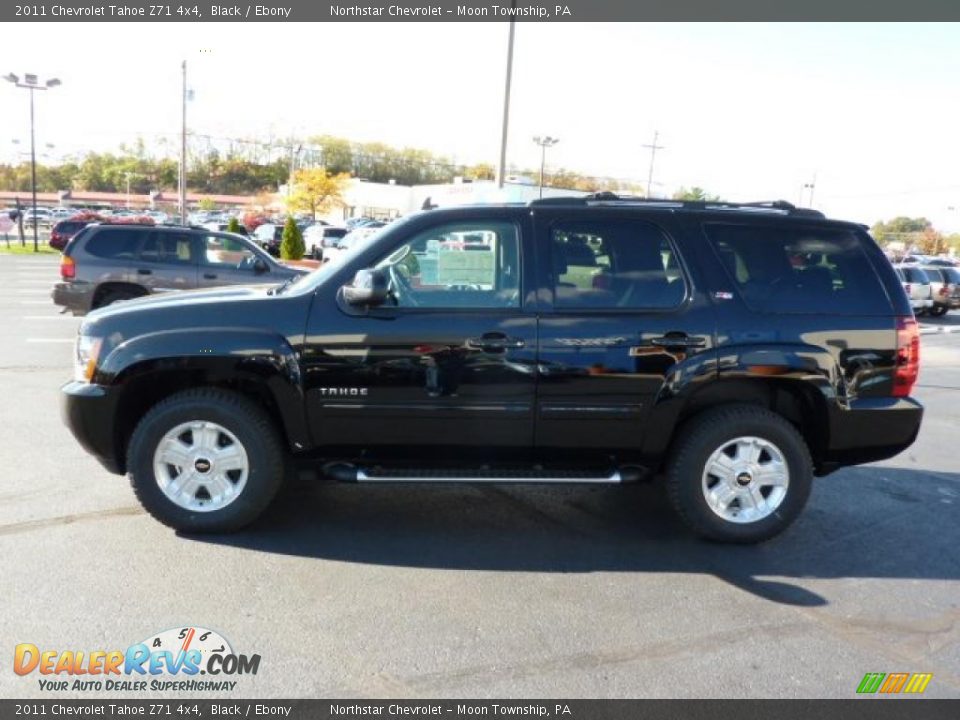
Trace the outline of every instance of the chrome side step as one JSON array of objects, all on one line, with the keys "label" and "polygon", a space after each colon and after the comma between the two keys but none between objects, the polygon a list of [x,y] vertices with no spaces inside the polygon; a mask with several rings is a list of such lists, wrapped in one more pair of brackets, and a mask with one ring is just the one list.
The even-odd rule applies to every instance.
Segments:
[{"label": "chrome side step", "polygon": [[532,474],[514,475],[473,475],[445,472],[429,473],[425,472],[411,475],[405,475],[381,472],[369,474],[363,469],[357,469],[355,481],[371,483],[526,483],[549,484],[610,484],[623,483],[623,478],[618,470],[606,476],[598,476],[572,472],[547,475]]}]

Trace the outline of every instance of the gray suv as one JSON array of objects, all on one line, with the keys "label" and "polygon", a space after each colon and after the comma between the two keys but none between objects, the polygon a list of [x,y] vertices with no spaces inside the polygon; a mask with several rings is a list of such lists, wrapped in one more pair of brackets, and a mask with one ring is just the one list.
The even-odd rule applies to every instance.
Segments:
[{"label": "gray suv", "polygon": [[114,302],[160,292],[240,284],[277,283],[307,272],[280,264],[252,242],[238,235],[194,227],[93,224],[74,236],[64,249],[60,269],[62,281],[55,284],[52,294],[53,302],[79,315]]}]

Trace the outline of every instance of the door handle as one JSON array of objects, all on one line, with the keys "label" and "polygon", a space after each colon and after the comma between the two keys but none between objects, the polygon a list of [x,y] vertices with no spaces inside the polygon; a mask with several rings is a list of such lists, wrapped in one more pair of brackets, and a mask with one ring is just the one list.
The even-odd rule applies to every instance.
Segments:
[{"label": "door handle", "polygon": [[216,279],[217,275],[213,273],[204,273],[203,276],[204,279]]},{"label": "door handle", "polygon": [[509,337],[501,333],[487,333],[478,338],[470,338],[466,340],[466,345],[469,349],[501,352],[507,349],[517,349],[525,347],[525,340],[518,338]]},{"label": "door handle", "polygon": [[697,348],[706,346],[706,341],[703,337],[690,336],[683,334],[678,334],[674,335],[669,334],[649,339],[651,344],[660,347],[676,347]]},{"label": "door handle", "polygon": [[140,275],[150,275],[152,274],[152,270],[145,268],[139,268],[136,272]]}]

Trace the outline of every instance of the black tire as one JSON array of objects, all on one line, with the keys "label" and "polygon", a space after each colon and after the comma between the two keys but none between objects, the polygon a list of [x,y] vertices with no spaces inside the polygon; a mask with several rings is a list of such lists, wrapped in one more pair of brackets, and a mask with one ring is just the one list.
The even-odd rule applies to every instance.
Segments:
[{"label": "black tire", "polygon": [[311,258],[318,261],[321,260],[323,255],[322,250],[319,246],[314,246],[311,251]]},{"label": "black tire", "polygon": [[94,309],[105,307],[119,301],[128,300],[143,296],[143,293],[138,293],[132,290],[118,288],[109,290],[100,295],[94,305]]},{"label": "black tire", "polygon": [[[728,405],[705,411],[684,425],[669,458],[666,475],[666,486],[670,501],[684,522],[698,535],[709,540],[734,543],[755,543],[770,539],[782,532],[795,520],[806,504],[812,487],[813,471],[809,450],[803,438],[793,425],[782,417],[764,408],[748,405]],[[769,515],[753,522],[739,523],[725,519],[712,510],[705,496],[703,475],[708,461],[714,452],[728,442],[743,436],[756,437],[773,444],[781,453],[789,473],[789,484],[780,505]]]},{"label": "black tire", "polygon": [[[286,454],[277,430],[268,415],[255,404],[241,395],[219,389],[207,388],[178,393],[157,404],[139,422],[128,445],[127,466],[131,485],[140,503],[158,521],[179,531],[194,533],[235,531],[254,521],[268,506],[281,486],[285,474]],[[167,432],[179,425],[195,419],[216,423],[231,432],[242,444],[249,461],[246,483],[235,500],[215,511],[192,511],[178,505],[167,497],[156,480],[153,467],[153,458],[158,444]]]},{"label": "black tire", "polygon": [[928,311],[930,316],[935,317],[940,317],[946,314],[948,310],[948,307],[944,305],[936,305]]}]

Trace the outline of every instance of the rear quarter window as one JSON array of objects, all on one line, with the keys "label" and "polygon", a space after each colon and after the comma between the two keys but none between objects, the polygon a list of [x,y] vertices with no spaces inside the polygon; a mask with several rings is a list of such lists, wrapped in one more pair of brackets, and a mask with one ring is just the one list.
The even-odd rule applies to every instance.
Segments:
[{"label": "rear quarter window", "polygon": [[903,267],[903,271],[908,281],[908,282],[922,284],[929,284],[931,280],[930,276],[922,269],[918,267]]},{"label": "rear quarter window", "polygon": [[122,228],[103,228],[89,236],[83,248],[86,253],[98,258],[120,260],[132,260],[135,256],[137,246],[142,234],[134,230]]},{"label": "rear quarter window", "polygon": [[828,315],[885,315],[893,312],[885,290],[862,246],[862,240],[855,231],[842,228],[766,225],[741,225],[716,223],[704,225],[705,234],[744,302],[752,311],[768,313],[812,313]]}]

